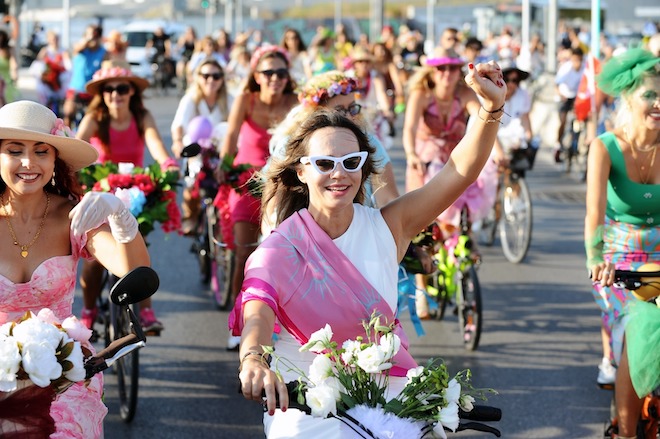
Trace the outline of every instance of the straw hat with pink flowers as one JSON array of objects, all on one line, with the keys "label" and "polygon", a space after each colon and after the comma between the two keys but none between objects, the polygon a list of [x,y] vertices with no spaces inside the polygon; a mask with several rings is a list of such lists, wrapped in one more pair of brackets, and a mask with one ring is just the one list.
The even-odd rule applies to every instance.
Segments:
[{"label": "straw hat with pink flowers", "polygon": [[135,75],[131,70],[130,65],[128,62],[121,60],[106,60],[101,64],[101,68],[95,72],[92,79],[86,85],[86,91],[90,94],[98,94],[103,84],[109,81],[120,80],[125,80],[131,83],[137,90],[142,91],[149,86],[148,80]]}]

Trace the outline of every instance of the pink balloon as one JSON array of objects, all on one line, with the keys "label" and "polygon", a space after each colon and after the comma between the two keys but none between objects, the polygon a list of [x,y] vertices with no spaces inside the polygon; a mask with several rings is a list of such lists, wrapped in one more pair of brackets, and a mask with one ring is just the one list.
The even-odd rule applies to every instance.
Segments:
[{"label": "pink balloon", "polygon": [[203,116],[197,116],[189,122],[187,129],[187,134],[191,143],[199,142],[201,140],[206,140],[212,137],[213,130],[213,126],[210,120]]}]

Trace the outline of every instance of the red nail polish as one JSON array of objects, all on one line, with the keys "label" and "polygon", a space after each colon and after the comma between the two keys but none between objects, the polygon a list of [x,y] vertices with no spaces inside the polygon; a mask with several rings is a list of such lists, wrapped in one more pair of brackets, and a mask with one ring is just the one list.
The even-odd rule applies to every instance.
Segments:
[{"label": "red nail polish", "polygon": [[468,66],[469,68],[470,69],[474,69],[474,65],[471,63],[470,62]]}]

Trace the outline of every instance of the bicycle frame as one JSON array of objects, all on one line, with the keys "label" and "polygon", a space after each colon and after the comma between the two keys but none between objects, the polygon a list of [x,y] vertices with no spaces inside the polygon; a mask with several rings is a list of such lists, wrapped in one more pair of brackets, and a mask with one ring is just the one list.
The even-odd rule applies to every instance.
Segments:
[{"label": "bicycle frame", "polygon": [[[660,278],[660,271],[647,272],[637,271],[615,270],[615,280],[614,285],[619,288],[630,290],[640,300],[660,303]],[[644,397],[641,413],[637,426],[637,439],[656,439],[660,431],[660,387],[659,387]],[[613,395],[611,406],[611,421],[605,432],[605,437],[610,437],[618,429],[617,423],[615,399]],[[651,287],[642,295],[635,292],[644,287]]]}]

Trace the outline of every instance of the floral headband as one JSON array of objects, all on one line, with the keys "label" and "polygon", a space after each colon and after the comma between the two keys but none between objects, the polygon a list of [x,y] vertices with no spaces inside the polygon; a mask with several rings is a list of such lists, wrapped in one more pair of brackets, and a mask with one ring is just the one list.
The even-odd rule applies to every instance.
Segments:
[{"label": "floral headband", "polygon": [[356,79],[344,76],[341,74],[336,74],[324,80],[318,81],[310,80],[311,83],[306,84],[299,94],[298,99],[305,106],[317,106],[326,102],[333,97],[339,95],[348,95],[355,92],[360,91]]},{"label": "floral headband", "polygon": [[274,45],[264,45],[255,50],[251,58],[250,65],[251,69],[254,70],[256,69],[260,61],[265,54],[272,53],[278,53],[283,56],[287,63],[287,65],[290,65],[290,58],[288,52],[284,49]]},{"label": "floral headband", "polygon": [[110,68],[102,69],[96,71],[93,76],[94,81],[103,79],[121,77],[133,77],[134,75],[131,70],[125,68],[119,67],[114,67]]}]

